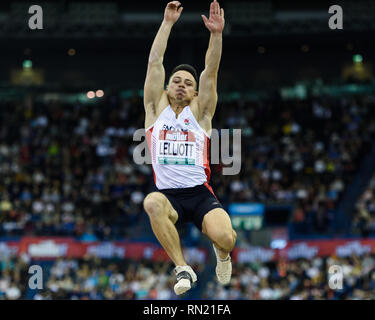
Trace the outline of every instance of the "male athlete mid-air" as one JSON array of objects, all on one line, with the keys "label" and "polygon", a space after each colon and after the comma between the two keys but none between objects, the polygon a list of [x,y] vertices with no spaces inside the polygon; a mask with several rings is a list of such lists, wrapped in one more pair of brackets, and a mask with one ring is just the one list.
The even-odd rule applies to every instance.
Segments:
[{"label": "male athlete mid-air", "polygon": [[220,7],[218,2],[214,0],[210,5],[209,19],[202,15],[203,21],[210,33],[209,45],[205,60],[205,68],[198,79],[196,71],[192,66],[184,64],[175,67],[164,91],[165,73],[163,65],[163,58],[172,27],[179,18],[183,9],[178,1],[169,2],[165,9],[164,18],[155,38],[150,51],[144,89],[145,123],[147,141],[150,150],[155,183],[158,191],[148,194],[144,201],[144,207],[149,217],[154,234],[175,265],[177,280],[174,290],[177,295],[182,294],[191,288],[192,284],[197,281],[197,276],[184,259],[176,226],[191,222],[212,241],[217,260],[216,273],[219,283],[226,284],[230,282],[232,270],[230,253],[233,249],[236,241],[236,234],[232,227],[230,218],[218,200],[209,184],[210,172],[208,150],[212,122],[217,102],[217,77],[222,51],[222,33],[224,26],[224,11]]}]

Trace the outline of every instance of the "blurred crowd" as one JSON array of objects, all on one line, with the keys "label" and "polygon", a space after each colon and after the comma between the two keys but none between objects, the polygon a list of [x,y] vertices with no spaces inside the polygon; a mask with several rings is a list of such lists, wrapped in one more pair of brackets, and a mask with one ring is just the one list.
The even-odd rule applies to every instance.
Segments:
[{"label": "blurred crowd", "polygon": [[[368,96],[355,99],[320,99],[301,101],[284,101],[274,100],[258,103],[244,103],[240,101],[218,109],[215,120],[222,120],[222,127],[242,128],[242,166],[240,174],[236,176],[213,175],[212,184],[219,198],[231,201],[256,201],[267,204],[272,203],[293,203],[295,208],[291,218],[295,228],[300,234],[315,233],[326,233],[331,231],[335,208],[345,188],[352,180],[360,165],[361,160],[370,151],[375,135],[375,96]],[[227,114],[221,110],[229,110]]]},{"label": "blurred crowd", "polygon": [[10,300],[25,299],[28,284],[29,276],[28,272],[30,264],[30,260],[28,256],[23,255],[19,257],[15,256],[16,255],[6,256],[0,255],[0,300]]},{"label": "blurred crowd", "polygon": [[121,101],[114,97],[110,97],[102,103],[95,105],[83,105],[79,102],[70,104],[59,103],[51,101],[47,103],[34,101],[31,97],[24,103],[2,105],[2,115],[0,124],[0,235],[44,235],[74,236],[82,240],[107,240],[128,237],[128,232],[136,225],[142,210],[142,201],[148,190],[152,173],[151,167],[135,165],[132,160],[132,138],[134,130],[142,127],[142,119],[139,115],[143,107],[139,98]]},{"label": "blurred crowd", "polygon": [[[172,262],[155,262],[148,260],[136,261],[128,259],[102,259],[91,256],[87,256],[81,259],[59,258],[53,261],[32,261],[28,258],[12,256],[3,259],[0,265],[0,299],[10,300],[23,299],[46,300],[54,300],[58,299],[69,300],[127,300],[131,299],[168,300],[179,299],[172,290],[176,280]],[[28,285],[31,276],[28,272],[29,265],[40,265],[43,271],[43,289],[31,290]],[[192,268],[199,273],[203,268],[204,264],[193,263]]]},{"label": "blurred crowd", "polygon": [[[116,95],[107,95],[96,104],[68,103],[52,100],[44,101],[36,97],[28,97],[24,102],[1,102],[2,114],[0,118],[0,236],[44,235],[73,236],[82,240],[110,240],[130,237],[142,230],[140,222],[144,213],[142,203],[144,198],[154,187],[151,165],[136,165],[133,161],[133,152],[138,143],[133,141],[134,132],[145,125],[142,98],[136,95],[130,98],[121,98]],[[259,102],[247,102],[240,99],[233,102],[219,102],[213,123],[214,128],[237,128],[242,130],[242,165],[240,174],[233,176],[222,176],[222,165],[212,165],[211,185],[224,206],[233,201],[258,201],[264,203],[295,203],[292,221],[300,233],[318,232],[326,233],[331,231],[335,207],[344,189],[351,181],[363,157],[369,150],[375,134],[375,100],[373,96],[364,96],[354,99],[342,98],[282,101],[277,98]]]},{"label": "blurred crowd", "polygon": [[371,235],[374,236],[375,234],[375,173],[371,179],[366,189],[363,193],[359,199],[356,204],[356,211],[354,217],[352,226],[353,228],[353,232],[358,232],[362,237],[367,237]]},{"label": "blurred crowd", "polygon": [[86,258],[81,260],[59,259],[54,263],[46,286],[47,290],[35,296],[34,299],[93,299],[97,300],[108,299],[164,299],[169,300],[178,298],[173,292],[173,288],[175,281],[175,277],[172,271],[172,264],[159,262],[136,262],[127,260],[107,261],[96,258]]},{"label": "blurred crowd", "polygon": [[[44,300],[58,299],[71,300],[120,300],[129,299],[170,300],[182,298],[176,296],[173,291],[175,280],[172,263],[166,262],[153,262],[149,260],[137,261],[126,259],[101,259],[88,256],[81,259],[59,258],[52,262],[31,261],[26,257],[17,257],[13,256],[2,260],[0,264],[0,300],[9,300],[25,299]],[[266,263],[258,262],[239,264],[234,262],[232,279],[229,285],[223,286],[217,282],[215,274],[211,274],[202,291],[201,299],[212,300],[221,299],[230,300],[375,300],[375,254],[368,253],[361,256],[353,255],[347,258],[329,257],[317,257],[310,259],[301,259],[289,261],[282,259]],[[28,284],[29,278],[28,269],[30,264],[41,264],[44,273],[43,289],[30,291]],[[331,278],[330,266],[338,266],[342,274],[342,288],[339,280],[334,282]],[[193,268],[198,275],[198,280],[203,281],[200,277],[205,267],[204,264],[194,264]],[[337,289],[329,287],[335,284]]]},{"label": "blurred crowd", "polygon": [[[322,258],[300,259],[292,261],[280,260],[270,263],[257,263],[233,264],[233,275],[229,285],[223,286],[213,279],[207,283],[202,299],[249,300],[369,300],[375,299],[375,254],[367,254],[361,257],[353,255],[347,258],[338,258],[334,256]],[[342,271],[342,288],[339,280],[335,281],[330,278],[333,272]],[[338,266],[334,271],[330,266]],[[336,289],[329,287],[337,285]]]}]

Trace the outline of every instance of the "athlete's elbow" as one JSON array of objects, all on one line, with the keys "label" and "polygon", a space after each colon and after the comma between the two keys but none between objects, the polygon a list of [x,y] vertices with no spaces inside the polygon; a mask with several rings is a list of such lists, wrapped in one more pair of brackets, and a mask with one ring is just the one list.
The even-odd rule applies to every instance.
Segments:
[{"label": "athlete's elbow", "polygon": [[148,65],[151,66],[158,65],[162,65],[163,61],[163,57],[160,57],[160,55],[151,53],[148,60]]},{"label": "athlete's elbow", "polygon": [[217,68],[211,67],[206,66],[206,67],[204,71],[204,77],[201,77],[207,81],[211,81],[213,85],[214,84],[217,82],[218,70]]}]

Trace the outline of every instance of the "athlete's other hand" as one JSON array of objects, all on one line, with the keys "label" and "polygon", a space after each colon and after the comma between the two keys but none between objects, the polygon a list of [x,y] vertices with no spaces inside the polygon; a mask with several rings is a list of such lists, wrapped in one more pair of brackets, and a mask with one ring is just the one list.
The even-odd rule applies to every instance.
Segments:
[{"label": "athlete's other hand", "polygon": [[183,9],[180,2],[178,1],[173,1],[168,3],[165,9],[164,16],[164,20],[167,22],[173,23],[173,24],[178,20]]},{"label": "athlete's other hand", "polygon": [[215,0],[210,4],[210,12],[208,20],[205,15],[202,15],[202,18],[207,29],[212,33],[222,33],[224,26],[225,22],[224,17],[224,11],[221,7],[220,9],[219,3]]}]

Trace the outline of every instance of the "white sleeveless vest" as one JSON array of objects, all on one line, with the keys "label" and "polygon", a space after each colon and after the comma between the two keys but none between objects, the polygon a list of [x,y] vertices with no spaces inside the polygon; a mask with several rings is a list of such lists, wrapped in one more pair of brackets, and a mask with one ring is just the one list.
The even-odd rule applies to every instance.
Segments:
[{"label": "white sleeveless vest", "polygon": [[209,146],[209,136],[200,126],[194,116],[189,106],[186,106],[178,116],[178,119],[169,104],[162,112],[152,126],[146,129],[146,136],[151,156],[155,184],[158,189],[186,188],[208,183],[210,176],[210,172],[208,152]]}]

